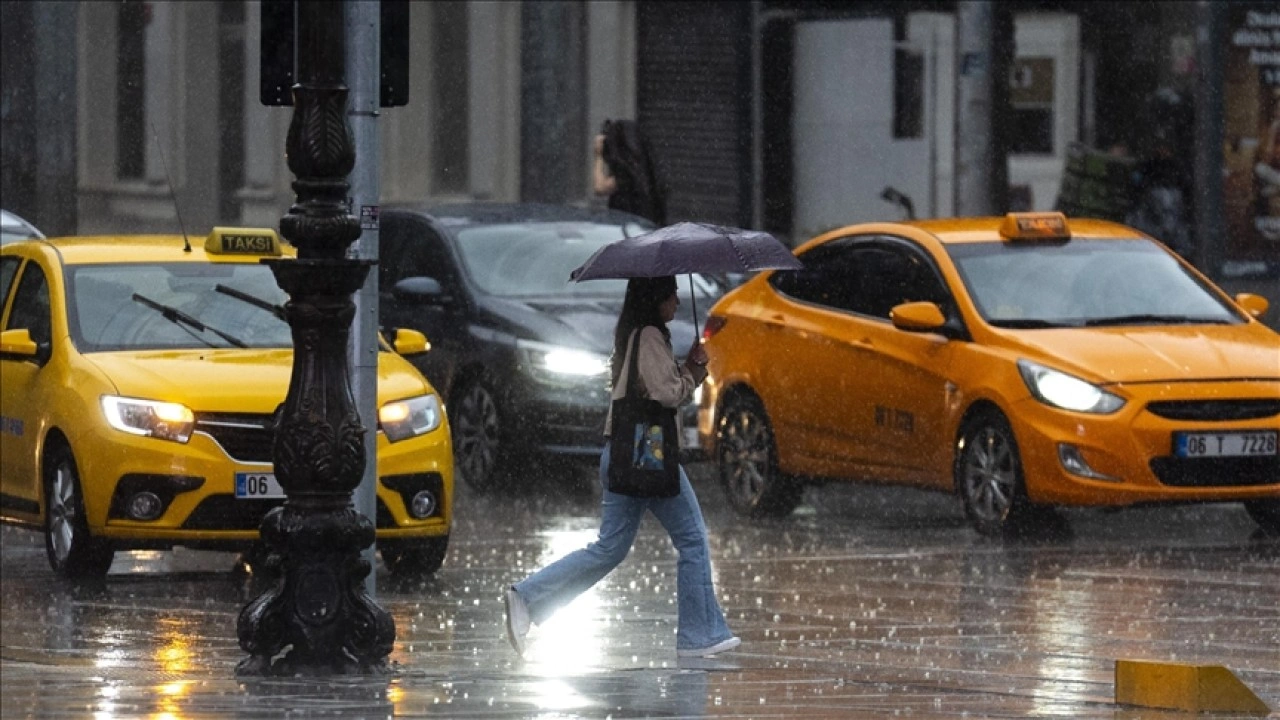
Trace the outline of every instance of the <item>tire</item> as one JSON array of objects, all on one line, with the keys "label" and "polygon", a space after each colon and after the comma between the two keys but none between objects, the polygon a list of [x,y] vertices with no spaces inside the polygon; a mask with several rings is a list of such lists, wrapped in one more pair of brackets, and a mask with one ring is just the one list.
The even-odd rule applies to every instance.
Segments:
[{"label": "tire", "polygon": [[979,533],[990,536],[1000,535],[1012,529],[1028,511],[1023,470],[1017,443],[1007,419],[996,410],[984,410],[965,422],[953,470],[956,489],[963,502],[966,516]]},{"label": "tire", "polygon": [[467,381],[455,391],[449,404],[450,426],[453,443],[455,470],[472,490],[483,492],[496,489],[502,485],[508,449],[504,447],[501,414],[496,393],[490,383],[480,376]]},{"label": "tire", "polygon": [[803,486],[797,481],[779,471],[774,437],[769,419],[760,402],[752,397],[739,396],[729,399],[721,414],[717,429],[716,458],[720,481],[731,506],[741,514],[752,518],[786,516],[794,510],[802,498]]},{"label": "tire", "polygon": [[44,528],[46,551],[50,566],[57,576],[72,580],[92,580],[105,578],[115,554],[105,541],[92,537],[88,528],[84,507],[82,489],[74,457],[69,447],[60,443],[53,446],[46,457],[43,482],[45,498]]},{"label": "tire", "polygon": [[384,563],[393,575],[402,578],[419,578],[433,574],[440,569],[446,556],[449,536],[427,538],[411,541],[398,541],[380,546],[379,550]]},{"label": "tire", "polygon": [[1244,506],[1248,514],[1258,525],[1264,534],[1271,537],[1280,537],[1280,500],[1254,500],[1245,502]]}]

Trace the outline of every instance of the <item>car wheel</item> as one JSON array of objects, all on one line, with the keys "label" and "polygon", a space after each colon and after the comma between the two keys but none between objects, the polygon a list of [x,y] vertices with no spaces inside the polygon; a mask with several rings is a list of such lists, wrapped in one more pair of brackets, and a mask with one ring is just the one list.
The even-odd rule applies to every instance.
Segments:
[{"label": "car wheel", "polygon": [[799,503],[804,489],[796,480],[781,473],[777,467],[776,448],[770,423],[763,407],[758,400],[748,397],[735,397],[727,403],[722,413],[717,432],[716,457],[721,482],[730,503],[739,513],[751,517],[780,517],[791,513]]},{"label": "car wheel", "polygon": [[404,578],[416,578],[433,574],[440,569],[446,556],[449,536],[442,536],[411,541],[401,541],[380,545],[379,550],[384,563],[393,575]]},{"label": "car wheel", "polygon": [[455,466],[455,470],[472,489],[483,492],[499,487],[505,450],[502,445],[501,416],[496,395],[491,384],[481,377],[467,382],[456,391],[449,407]]},{"label": "car wheel", "polygon": [[1249,515],[1266,535],[1274,537],[1280,537],[1280,500],[1254,500],[1243,503]]},{"label": "car wheel", "polygon": [[105,576],[112,562],[114,554],[109,545],[100,539],[93,538],[89,531],[84,509],[82,490],[75,461],[71,449],[61,443],[51,449],[44,465],[44,489],[46,505],[44,525],[47,557],[55,575],[69,579],[100,579]]},{"label": "car wheel", "polygon": [[998,412],[989,410],[976,415],[967,422],[963,430],[954,469],[955,484],[963,502],[966,515],[977,531],[985,535],[997,535],[1010,528],[1026,504],[1023,471],[1017,446],[1011,427],[1005,417]]}]

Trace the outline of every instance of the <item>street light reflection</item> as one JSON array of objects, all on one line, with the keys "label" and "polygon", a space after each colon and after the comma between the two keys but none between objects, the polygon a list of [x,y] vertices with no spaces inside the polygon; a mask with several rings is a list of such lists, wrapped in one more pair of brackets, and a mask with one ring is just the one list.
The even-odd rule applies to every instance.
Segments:
[{"label": "street light reflection", "polygon": [[162,643],[155,652],[155,659],[163,671],[171,673],[181,673],[191,670],[191,649],[188,637],[199,634],[186,629],[187,623],[173,619],[165,619],[160,621],[162,626],[160,637]]},{"label": "street light reflection", "polygon": [[[525,657],[536,671],[546,675],[559,675],[599,666],[605,641],[605,632],[608,619],[602,615],[606,612],[597,584],[560,609],[529,636],[529,644]],[[544,533],[545,543],[539,562],[544,566],[572,552],[583,548],[597,537],[598,531],[593,529],[551,531]],[[576,707],[573,692],[558,682],[548,683],[545,692],[535,689],[535,693],[560,707]]]}]

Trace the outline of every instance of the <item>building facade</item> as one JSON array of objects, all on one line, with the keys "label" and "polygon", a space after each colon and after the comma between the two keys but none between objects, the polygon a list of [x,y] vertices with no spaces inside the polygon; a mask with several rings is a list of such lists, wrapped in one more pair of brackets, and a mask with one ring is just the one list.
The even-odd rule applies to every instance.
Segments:
[{"label": "building facade", "polygon": [[[765,228],[795,242],[835,225],[902,214],[884,188],[909,196],[917,217],[955,213],[957,52],[954,2],[853,3],[813,1],[696,2],[616,0],[526,3],[442,0],[410,3],[410,102],[380,114],[383,203],[482,199],[590,203],[590,139],[605,118],[636,117],[648,131],[671,192],[670,217]],[[2,3],[3,204],[53,233],[201,231],[215,224],[276,225],[294,199],[283,147],[292,109],[260,104],[261,5],[258,1]],[[1198,264],[1265,263],[1280,246],[1265,236],[1276,221],[1255,221],[1269,201],[1263,155],[1280,82],[1280,21],[1267,3],[1195,3],[996,2],[1009,23],[995,39],[1011,58],[996,124],[1007,156],[1008,209],[1053,209],[1071,144],[1140,154],[1149,134],[1147,103],[1156,91],[1175,92],[1195,110],[1192,147],[1179,148],[1196,183]]]}]

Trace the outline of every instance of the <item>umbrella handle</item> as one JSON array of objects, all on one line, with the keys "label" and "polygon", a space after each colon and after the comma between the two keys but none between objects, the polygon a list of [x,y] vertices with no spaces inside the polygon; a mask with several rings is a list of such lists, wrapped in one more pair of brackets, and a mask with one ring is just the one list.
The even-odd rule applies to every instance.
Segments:
[{"label": "umbrella handle", "polygon": [[696,305],[696,295],[691,272],[688,275],[691,294],[691,306],[693,313],[693,323],[695,327],[695,340],[700,340],[700,336],[701,334],[698,325]]}]

